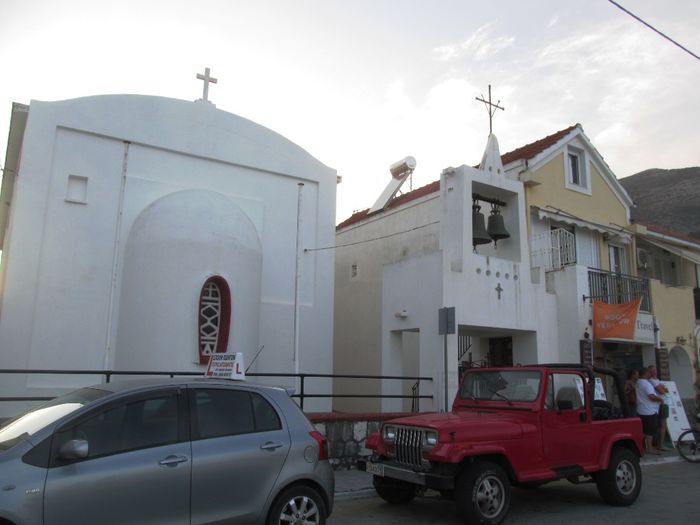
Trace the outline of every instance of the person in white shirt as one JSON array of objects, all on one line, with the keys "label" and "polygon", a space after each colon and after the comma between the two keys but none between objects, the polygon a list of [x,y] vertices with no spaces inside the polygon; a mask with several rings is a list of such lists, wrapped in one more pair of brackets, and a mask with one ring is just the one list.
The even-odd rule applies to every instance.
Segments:
[{"label": "person in white shirt", "polygon": [[[661,451],[668,451],[673,449],[666,448],[665,444],[667,432],[667,420],[669,413],[669,408],[665,401],[662,401],[659,407],[658,418],[658,431],[657,448]],[[649,380],[655,390],[656,394],[664,399],[664,398],[669,392],[667,388],[661,383],[657,376],[657,370],[655,366],[651,365],[649,367],[650,375]]]},{"label": "person in white shirt", "polygon": [[646,452],[652,454],[659,455],[660,453],[652,444],[654,436],[657,434],[658,426],[658,414],[659,406],[663,399],[658,395],[649,379],[651,374],[649,367],[640,370],[640,378],[637,382],[637,412],[642,422]]}]

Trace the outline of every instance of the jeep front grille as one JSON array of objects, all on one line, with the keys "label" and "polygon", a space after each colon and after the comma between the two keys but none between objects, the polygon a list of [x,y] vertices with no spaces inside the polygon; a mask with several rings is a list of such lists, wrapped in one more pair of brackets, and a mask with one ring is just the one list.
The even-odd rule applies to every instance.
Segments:
[{"label": "jeep front grille", "polygon": [[418,428],[403,427],[399,426],[396,432],[395,448],[396,460],[400,463],[417,467],[421,467],[423,463],[422,452],[423,435],[423,430]]}]

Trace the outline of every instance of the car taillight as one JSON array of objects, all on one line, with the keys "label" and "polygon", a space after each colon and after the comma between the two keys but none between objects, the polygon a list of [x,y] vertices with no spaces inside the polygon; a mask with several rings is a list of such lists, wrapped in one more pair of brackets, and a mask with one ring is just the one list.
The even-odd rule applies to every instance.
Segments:
[{"label": "car taillight", "polygon": [[319,447],[319,460],[328,460],[328,446],[326,437],[318,431],[313,431],[309,433],[312,438],[318,443]]}]

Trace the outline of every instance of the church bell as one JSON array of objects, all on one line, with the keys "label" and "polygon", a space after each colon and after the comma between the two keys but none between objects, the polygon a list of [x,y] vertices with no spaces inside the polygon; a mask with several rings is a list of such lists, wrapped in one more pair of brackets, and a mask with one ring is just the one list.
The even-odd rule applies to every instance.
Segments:
[{"label": "church bell", "polygon": [[[472,207],[473,244],[474,248],[478,245],[485,244],[492,242],[491,238],[485,227],[485,220],[484,216],[480,211],[481,208],[478,204],[474,203]],[[489,225],[490,223],[490,217],[489,219]]]},{"label": "church bell", "polygon": [[504,219],[500,212],[499,206],[493,204],[491,213],[488,219],[488,224],[487,231],[488,235],[494,242],[496,244],[498,240],[510,238],[510,234],[506,229],[504,223]]}]

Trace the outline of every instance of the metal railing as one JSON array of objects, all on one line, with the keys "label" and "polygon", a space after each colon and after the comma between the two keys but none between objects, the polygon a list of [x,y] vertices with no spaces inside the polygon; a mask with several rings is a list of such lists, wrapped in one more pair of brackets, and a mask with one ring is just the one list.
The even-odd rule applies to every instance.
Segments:
[{"label": "metal railing", "polygon": [[575,235],[564,229],[560,228],[533,235],[531,239],[531,263],[533,267],[543,267],[546,272],[558,270],[568,265],[576,264],[576,252]]},{"label": "metal railing", "polygon": [[635,299],[642,298],[640,310],[651,313],[652,308],[649,284],[648,279],[631,276],[593,268],[589,268],[588,272],[589,290],[589,295],[584,297],[584,299],[603,301],[609,304],[621,304]]},{"label": "metal railing", "polygon": [[468,335],[458,334],[458,362],[461,362],[464,356],[471,350],[472,344],[471,337]]},{"label": "metal railing", "polygon": [[[246,377],[269,378],[288,378],[299,379],[299,392],[291,394],[292,398],[298,399],[299,405],[303,411],[305,399],[361,398],[390,399],[411,399],[412,409],[414,413],[418,411],[418,400],[423,399],[432,399],[433,395],[420,395],[420,382],[432,382],[432,378],[428,377],[332,374],[298,373],[247,373]],[[391,394],[353,394],[307,393],[307,383],[308,379],[361,379],[380,380],[413,381],[412,391],[411,395]],[[0,369],[0,376],[4,374],[51,375],[78,375],[82,376],[91,375],[103,378],[107,384],[116,376],[147,376],[156,377],[167,376],[171,378],[180,377],[203,377],[202,372],[191,371],[153,371],[133,370],[129,371],[113,370],[69,370],[55,369],[51,370],[17,369]],[[56,396],[0,396],[0,402],[19,401],[44,401],[52,399]]]}]

